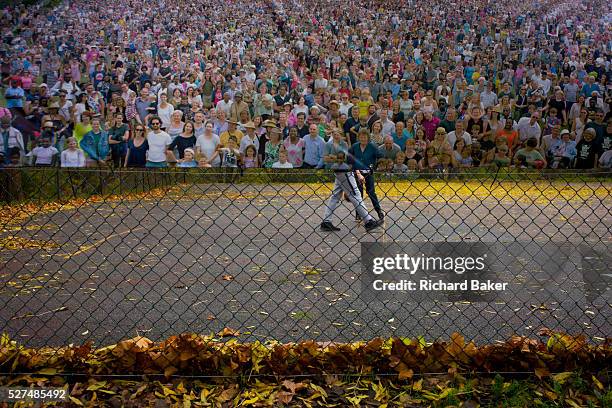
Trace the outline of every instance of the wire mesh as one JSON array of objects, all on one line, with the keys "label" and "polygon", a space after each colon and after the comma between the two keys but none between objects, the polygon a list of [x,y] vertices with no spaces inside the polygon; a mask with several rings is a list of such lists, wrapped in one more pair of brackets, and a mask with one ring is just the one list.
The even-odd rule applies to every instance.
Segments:
[{"label": "wire mesh", "polygon": [[[276,340],[283,343],[309,341],[342,343],[369,340],[378,337],[422,337],[427,341],[449,338],[455,332],[479,343],[495,343],[515,335],[534,336],[543,330],[563,332],[602,341],[611,335],[610,262],[612,183],[611,173],[532,173],[526,172],[392,175],[376,174],[376,191],[385,215],[383,227],[369,233],[355,218],[353,207],[346,201],[335,212],[334,224],[340,227],[340,232],[321,232],[320,223],[333,186],[334,174],[320,171],[303,172],[257,171],[241,173],[196,170],[2,169],[1,173],[0,272],[0,331],[26,347],[54,347],[91,342],[96,348],[140,335],[156,342],[183,332],[215,336],[240,332],[241,342]],[[377,300],[363,290],[362,243],[445,243],[467,242],[518,248],[519,273],[508,277],[509,290],[485,301],[414,299],[409,294]],[[555,259],[554,273],[528,286],[530,264],[540,259]],[[566,251],[584,247],[581,260],[568,255],[542,258],[551,243]],[[584,258],[598,260],[585,265]]]}]

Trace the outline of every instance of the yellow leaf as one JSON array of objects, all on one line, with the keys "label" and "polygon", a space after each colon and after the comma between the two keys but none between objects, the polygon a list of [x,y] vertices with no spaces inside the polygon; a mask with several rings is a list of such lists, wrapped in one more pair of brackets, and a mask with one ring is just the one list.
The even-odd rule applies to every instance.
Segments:
[{"label": "yellow leaf", "polygon": [[95,391],[105,387],[107,384],[107,382],[106,381],[102,381],[91,385],[86,389],[89,391]]},{"label": "yellow leaf", "polygon": [[83,404],[80,400],[75,397],[71,396],[69,396],[69,399],[75,404],[79,406],[83,406]]},{"label": "yellow leaf", "polygon": [[176,391],[180,394],[185,394],[187,392],[182,382],[176,387]]},{"label": "yellow leaf", "polygon": [[570,399],[565,399],[565,402],[572,407],[576,408],[580,408],[583,407],[574,401]]},{"label": "yellow leaf", "polygon": [[378,384],[374,383],[372,383],[372,388],[375,392],[375,397],[373,398],[377,401],[382,402],[384,402],[382,401],[388,398],[388,393],[384,386],[379,382]]},{"label": "yellow leaf", "polygon": [[248,405],[253,404],[258,401],[259,401],[260,397],[257,395],[254,396],[254,397],[247,400],[244,400],[242,403],[242,405]]},{"label": "yellow leaf", "polygon": [[560,384],[564,384],[573,374],[573,372],[563,372],[553,376],[553,380],[556,382],[558,382]]},{"label": "yellow leaf", "polygon": [[558,397],[559,396],[555,393],[551,391],[546,390],[542,393],[549,399],[552,400],[556,400]]},{"label": "yellow leaf", "polygon": [[423,379],[421,379],[419,380],[413,384],[413,387],[412,387],[414,391],[421,391],[422,389],[422,385]]},{"label": "yellow leaf", "polygon": [[208,396],[209,394],[210,396],[211,391],[207,389],[202,389],[201,391],[200,398],[201,402],[205,402]]},{"label": "yellow leaf", "polygon": [[592,376],[593,383],[597,386],[596,387],[603,391],[604,389],[604,387],[602,383],[594,376]]},{"label": "yellow leaf", "polygon": [[177,395],[176,392],[171,389],[164,386],[162,386],[163,391],[164,393],[164,397],[166,397],[170,395]]},{"label": "yellow leaf", "polygon": [[39,371],[38,370],[38,374],[49,375],[53,375],[57,374],[57,369],[53,368],[46,368]]},{"label": "yellow leaf", "polygon": [[368,397],[364,395],[360,395],[360,396],[349,397],[345,398],[355,406],[359,406],[361,401],[362,400]]}]

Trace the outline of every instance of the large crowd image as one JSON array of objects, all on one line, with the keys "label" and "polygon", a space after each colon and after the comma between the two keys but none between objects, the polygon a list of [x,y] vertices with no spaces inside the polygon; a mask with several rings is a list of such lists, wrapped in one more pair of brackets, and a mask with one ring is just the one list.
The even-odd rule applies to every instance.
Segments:
[{"label": "large crowd image", "polygon": [[436,0],[425,3],[411,0],[329,2],[324,0],[232,1],[158,0],[148,1],[74,0],[52,5],[8,6],[2,10],[2,24],[0,122],[0,166],[128,168],[209,167],[332,169],[343,161],[358,170],[405,174],[422,171],[461,171],[468,168],[605,169],[612,167],[611,70],[610,7],[606,1],[538,1]]}]

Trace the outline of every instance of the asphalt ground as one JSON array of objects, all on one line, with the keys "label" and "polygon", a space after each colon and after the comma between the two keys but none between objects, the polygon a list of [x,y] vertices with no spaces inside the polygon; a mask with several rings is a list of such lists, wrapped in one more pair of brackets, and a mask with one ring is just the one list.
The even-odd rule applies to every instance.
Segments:
[{"label": "asphalt ground", "polygon": [[[16,248],[0,250],[0,331],[29,346],[79,344],[89,340],[102,346],[141,334],[156,341],[181,332],[216,333],[226,327],[241,331],[241,341],[274,339],[286,342],[313,339],[320,341],[356,341],[381,336],[424,336],[426,340],[448,337],[456,331],[480,343],[506,339],[515,334],[534,336],[544,327],[598,339],[612,335],[612,302],[609,287],[609,264],[602,274],[587,279],[581,270],[560,268],[558,275],[539,280],[539,285],[530,285],[529,266],[524,266],[522,273],[503,276],[510,288],[483,302],[416,299],[408,293],[392,294],[381,300],[364,290],[359,245],[364,242],[522,242],[528,247],[520,261],[538,258],[538,249],[548,241],[577,246],[582,243],[607,250],[612,239],[612,201],[609,196],[594,200],[537,200],[527,199],[418,197],[388,196],[381,200],[387,215],[384,229],[367,234],[362,225],[355,222],[350,202],[339,205],[334,222],[343,229],[338,234],[318,231],[327,197],[325,188],[310,193],[296,192],[295,187],[215,184],[186,186],[179,194],[90,204],[61,211],[39,213],[1,234],[14,240]],[[594,292],[584,288],[588,279],[605,284]]]}]

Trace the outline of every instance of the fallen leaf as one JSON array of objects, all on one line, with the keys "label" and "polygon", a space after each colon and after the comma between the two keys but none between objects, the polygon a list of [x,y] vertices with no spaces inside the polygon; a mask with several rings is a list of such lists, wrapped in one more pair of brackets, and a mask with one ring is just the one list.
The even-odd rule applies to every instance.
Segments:
[{"label": "fallen leaf", "polygon": [[224,337],[239,336],[240,334],[240,332],[236,330],[231,329],[226,327],[222,331],[218,333],[219,336]]}]

